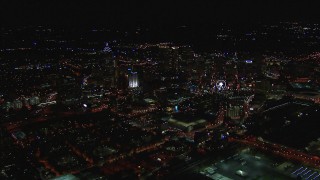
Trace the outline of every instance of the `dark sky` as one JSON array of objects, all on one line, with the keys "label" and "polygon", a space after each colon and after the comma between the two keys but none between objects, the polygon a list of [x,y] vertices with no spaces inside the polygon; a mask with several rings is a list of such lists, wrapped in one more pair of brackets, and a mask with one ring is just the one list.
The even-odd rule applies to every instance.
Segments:
[{"label": "dark sky", "polygon": [[136,0],[116,0],[112,1],[106,0],[77,0],[1,0],[1,4],[0,11],[3,25],[23,25],[27,24],[38,25],[77,25],[81,26],[86,25],[108,25],[131,26],[144,25],[148,26],[171,25],[194,24],[235,23],[235,24],[246,23],[288,21],[294,21],[315,22],[320,21],[320,12],[317,5],[317,0],[300,0],[300,3],[293,0],[194,0],[162,1],[150,0],[146,1]]}]

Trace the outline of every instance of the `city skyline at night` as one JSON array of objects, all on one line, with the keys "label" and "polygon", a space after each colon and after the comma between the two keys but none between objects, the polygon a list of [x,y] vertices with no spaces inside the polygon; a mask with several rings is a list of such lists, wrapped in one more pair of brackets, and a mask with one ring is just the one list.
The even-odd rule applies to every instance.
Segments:
[{"label": "city skyline at night", "polygon": [[22,2],[15,0],[4,0],[0,6],[2,21],[0,51],[0,144],[2,150],[0,154],[0,179],[34,180],[127,179],[271,179],[288,180],[293,179],[320,180],[320,132],[319,128],[320,106],[320,31],[319,12],[314,1],[295,2],[289,1],[254,1],[250,0],[234,1],[147,1],[44,1],[31,0]]}]

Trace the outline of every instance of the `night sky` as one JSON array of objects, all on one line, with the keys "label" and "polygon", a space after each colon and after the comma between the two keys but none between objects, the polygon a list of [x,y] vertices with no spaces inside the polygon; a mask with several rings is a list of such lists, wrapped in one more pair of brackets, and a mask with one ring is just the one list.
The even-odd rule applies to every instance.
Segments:
[{"label": "night sky", "polygon": [[245,23],[268,22],[291,21],[314,22],[319,21],[320,11],[318,10],[317,1],[307,0],[297,2],[290,0],[222,0],[218,1],[214,0],[197,0],[189,3],[189,0],[181,1],[150,1],[126,0],[128,1],[119,0],[109,1],[93,0],[1,0],[1,8],[0,8],[3,25],[24,25],[28,24],[35,25],[78,25],[82,26],[91,25],[108,25],[131,26],[146,25],[146,26],[169,25],[199,24],[204,23]]}]

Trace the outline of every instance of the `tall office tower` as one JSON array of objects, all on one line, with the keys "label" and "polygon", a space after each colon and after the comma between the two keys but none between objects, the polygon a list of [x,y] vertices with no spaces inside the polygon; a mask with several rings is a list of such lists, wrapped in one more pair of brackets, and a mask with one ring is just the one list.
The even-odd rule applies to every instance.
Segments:
[{"label": "tall office tower", "polygon": [[241,118],[242,110],[240,107],[241,106],[230,106],[232,107],[228,107],[227,112],[227,117],[231,118],[232,119],[239,119]]},{"label": "tall office tower", "polygon": [[138,73],[136,72],[131,72],[129,75],[129,88],[135,88],[139,87]]},{"label": "tall office tower", "polygon": [[13,100],[13,105],[15,109],[21,109],[23,105],[23,103],[19,100],[15,100],[14,102]]},{"label": "tall office tower", "polygon": [[33,98],[32,96],[29,100],[29,104],[31,105],[35,105],[40,104],[40,100],[39,97],[35,96]]},{"label": "tall office tower", "polygon": [[111,87],[116,88],[119,86],[119,60],[116,56],[116,55],[115,51],[111,48],[111,45],[107,42],[106,41],[105,46],[102,51],[104,54],[106,60],[105,69],[105,80],[108,87],[111,83]]},{"label": "tall office tower", "polygon": [[118,87],[119,73],[119,62],[117,61],[119,61],[116,57],[114,60],[114,76],[113,85],[114,87]]},{"label": "tall office tower", "polygon": [[82,82],[79,78],[61,74],[57,82],[57,93],[58,91],[57,98],[57,103],[60,104],[74,104],[78,103],[81,98],[82,93],[81,92],[81,86]]},{"label": "tall office tower", "polygon": [[105,46],[103,50],[103,52],[107,53],[111,53],[112,51],[112,49],[110,47],[108,41],[107,43],[106,41]]}]

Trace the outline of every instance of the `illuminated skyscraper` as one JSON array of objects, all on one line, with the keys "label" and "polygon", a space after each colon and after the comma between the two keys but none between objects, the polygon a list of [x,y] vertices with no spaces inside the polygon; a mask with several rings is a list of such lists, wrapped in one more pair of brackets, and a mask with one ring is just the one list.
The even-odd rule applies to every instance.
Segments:
[{"label": "illuminated skyscraper", "polygon": [[241,118],[242,108],[241,110],[240,106],[232,106],[228,108],[227,111],[227,117],[228,117],[232,119],[239,119]]},{"label": "illuminated skyscraper", "polygon": [[29,100],[29,104],[32,105],[36,105],[40,103],[40,101],[39,97],[35,96],[33,98],[32,96]]},{"label": "illuminated skyscraper", "polygon": [[105,46],[103,50],[103,52],[108,53],[112,52],[112,49],[110,47],[108,41],[107,43],[106,41]]},{"label": "illuminated skyscraper", "polygon": [[118,85],[119,75],[119,63],[117,58],[115,58],[114,61],[114,70],[113,85],[114,87],[118,87],[119,83]]},{"label": "illuminated skyscraper", "polygon": [[23,105],[23,103],[19,100],[15,100],[13,103],[13,107],[16,109],[21,109]]},{"label": "illuminated skyscraper", "polygon": [[131,72],[129,75],[129,88],[135,88],[139,87],[138,73],[136,72]]}]

